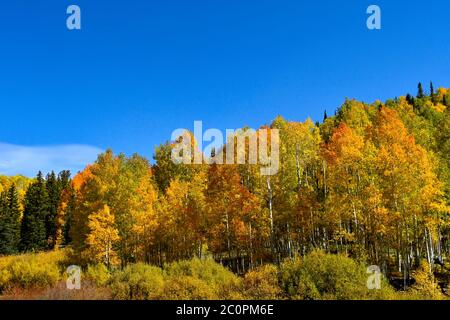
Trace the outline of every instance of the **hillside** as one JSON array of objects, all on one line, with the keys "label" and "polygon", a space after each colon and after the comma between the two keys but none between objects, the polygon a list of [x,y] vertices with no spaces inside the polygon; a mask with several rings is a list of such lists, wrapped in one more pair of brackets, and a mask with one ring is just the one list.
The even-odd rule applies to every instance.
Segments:
[{"label": "hillside", "polygon": [[280,141],[279,152],[280,167],[276,175],[261,175],[261,164],[174,164],[171,158],[174,143],[167,142],[155,150],[155,165],[137,154],[130,157],[108,151],[72,178],[69,172],[42,174],[32,181],[22,177],[0,177],[0,255],[14,255],[19,253],[52,251],[61,247],[70,247],[69,261],[84,267],[101,264],[109,271],[140,263],[162,267],[178,261],[209,257],[240,275],[263,270],[265,264],[278,270],[286,262],[317,254],[348,258],[363,266],[376,266],[399,289],[411,289],[421,276],[434,291],[436,276],[442,288],[446,289],[450,275],[450,224],[450,89],[441,88],[427,92],[419,85],[417,96],[408,95],[382,102],[366,103],[348,98],[334,115],[326,115],[320,123],[309,119],[299,122],[277,117],[266,127],[271,137],[278,129]]}]

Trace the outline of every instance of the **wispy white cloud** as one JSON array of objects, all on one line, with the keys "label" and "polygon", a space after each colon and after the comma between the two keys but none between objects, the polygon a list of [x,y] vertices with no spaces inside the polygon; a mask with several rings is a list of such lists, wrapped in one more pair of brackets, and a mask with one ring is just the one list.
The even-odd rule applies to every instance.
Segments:
[{"label": "wispy white cloud", "polygon": [[97,155],[103,151],[99,148],[87,145],[66,145],[44,146],[25,146],[0,143],[0,174],[5,175],[13,175],[20,174],[31,177],[35,176],[39,170],[45,173],[53,170],[56,172],[63,170],[70,170],[73,174],[83,169],[89,163],[95,161]]}]

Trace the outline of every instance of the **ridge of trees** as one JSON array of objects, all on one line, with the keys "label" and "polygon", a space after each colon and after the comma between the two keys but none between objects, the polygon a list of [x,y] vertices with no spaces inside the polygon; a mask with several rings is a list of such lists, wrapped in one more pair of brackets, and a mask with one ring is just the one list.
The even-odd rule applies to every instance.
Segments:
[{"label": "ridge of trees", "polygon": [[280,170],[275,176],[260,176],[258,165],[175,165],[171,160],[172,143],[167,142],[156,149],[154,166],[137,154],[128,157],[122,154],[116,155],[110,150],[100,155],[96,161],[70,179],[70,172],[39,174],[35,180],[24,182],[23,178],[0,178],[0,254],[12,254],[25,251],[51,250],[62,245],[71,245],[79,263],[101,262],[108,266],[123,266],[133,262],[144,262],[162,266],[170,262],[208,255],[241,273],[266,263],[277,263],[319,249],[329,253],[343,253],[362,261],[380,266],[385,274],[400,272],[406,283],[425,258],[431,271],[449,255],[450,224],[450,89],[435,89],[431,82],[429,95],[419,83],[418,94],[369,104],[347,99],[332,117],[324,113],[323,123],[315,124],[309,119],[304,122],[293,122],[278,116],[268,128],[280,130]]}]

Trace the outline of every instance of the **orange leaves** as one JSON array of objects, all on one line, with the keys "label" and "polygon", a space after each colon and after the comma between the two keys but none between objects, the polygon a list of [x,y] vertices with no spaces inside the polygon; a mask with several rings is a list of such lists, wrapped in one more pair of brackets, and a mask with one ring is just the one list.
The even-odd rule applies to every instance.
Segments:
[{"label": "orange leaves", "polygon": [[395,110],[381,106],[373,116],[373,122],[358,130],[353,129],[343,122],[335,128],[328,143],[324,145],[322,153],[328,164],[328,195],[326,204],[327,218],[330,222],[334,218],[334,225],[348,225],[343,229],[350,229],[356,235],[361,232],[370,232],[370,236],[391,236],[395,238],[399,224],[404,225],[414,226],[413,218],[423,222],[430,211],[443,208],[436,202],[442,195],[442,185],[436,177],[432,154],[416,143],[414,137],[410,134]]},{"label": "orange leaves", "polygon": [[326,158],[329,163],[333,165],[345,164],[350,165],[359,161],[360,161],[363,155],[364,142],[363,137],[358,135],[349,127],[345,123],[341,123],[338,128],[336,128],[332,135],[330,142],[326,144],[324,152]]},{"label": "orange leaves", "polygon": [[432,159],[432,154],[416,143],[414,137],[410,135],[395,111],[386,108],[382,108],[376,118],[375,124],[371,131],[371,136],[376,143],[379,149],[377,157],[377,167],[382,178],[380,181],[388,206],[392,208],[402,206],[409,214],[422,212],[431,205],[439,194],[439,190],[442,187],[435,174],[435,168]]},{"label": "orange leaves", "polygon": [[74,210],[73,225],[71,232],[75,249],[79,252],[84,250],[89,232],[88,222],[91,217],[99,212],[106,212],[103,207],[106,205],[114,219],[114,226],[121,236],[117,251],[122,261],[131,255],[144,256],[144,250],[152,240],[156,222],[154,207],[157,195],[151,179],[152,178],[150,166],[147,160],[136,155],[128,158],[123,155],[116,156],[109,150],[103,154],[99,155],[97,161],[75,177],[73,184],[77,192],[76,209]]},{"label": "orange leaves", "polygon": [[[77,193],[77,207],[74,223],[82,241],[90,231],[85,222],[108,204],[121,238],[117,247],[119,255],[125,262],[129,259],[143,260],[161,263],[202,254],[206,248],[216,257],[232,259],[238,257],[254,262],[258,259],[277,255],[292,256],[315,246],[340,251],[345,251],[364,248],[373,259],[379,259],[386,249],[403,248],[423,237],[424,227],[431,231],[449,210],[444,198],[444,188],[437,175],[444,176],[436,170],[439,158],[433,154],[427,142],[434,138],[434,132],[427,129],[429,124],[406,99],[400,98],[383,106],[379,103],[368,105],[349,99],[335,116],[328,118],[324,124],[316,125],[310,120],[301,123],[288,121],[278,116],[269,127],[280,131],[280,167],[276,174],[268,177],[260,175],[260,164],[218,165],[177,165],[170,160],[173,146],[167,144],[156,149],[152,176],[149,163],[137,156],[128,158],[123,155],[115,156],[110,152],[101,155],[96,162],[74,178],[73,185]],[[441,131],[446,132],[445,121]],[[443,145],[447,135],[442,134]]]},{"label": "orange leaves", "polygon": [[241,178],[235,166],[218,166],[214,165],[210,167],[208,178],[207,201],[208,219],[213,227],[209,233],[209,238],[214,249],[217,253],[224,252],[229,252],[246,246],[250,237],[250,229],[253,225],[253,231],[256,235],[260,230],[260,226],[265,223],[257,220],[263,218],[257,214],[261,211],[259,199],[246,188],[241,182]]},{"label": "orange leaves", "polygon": [[397,143],[404,144],[414,144],[415,140],[413,136],[409,134],[407,129],[400,118],[395,110],[384,107],[382,107],[375,116],[372,127],[368,127],[369,134],[371,139],[375,144],[376,146],[380,147],[381,145],[390,146]]},{"label": "orange leaves", "polygon": [[72,181],[73,187],[76,191],[79,191],[86,182],[86,181],[92,177],[92,173],[91,170],[93,165],[88,165],[84,170],[80,172],[74,177]]}]

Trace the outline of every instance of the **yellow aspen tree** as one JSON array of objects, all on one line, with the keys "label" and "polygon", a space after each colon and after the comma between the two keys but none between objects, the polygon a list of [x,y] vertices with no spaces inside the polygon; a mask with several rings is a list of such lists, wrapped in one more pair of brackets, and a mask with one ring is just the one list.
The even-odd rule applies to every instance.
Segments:
[{"label": "yellow aspen tree", "polygon": [[114,246],[120,239],[118,230],[115,226],[115,220],[114,215],[111,214],[110,209],[107,205],[104,205],[103,209],[89,216],[88,227],[90,231],[86,239],[87,248],[85,253],[88,259],[98,262],[103,262],[108,267],[117,262]]}]

